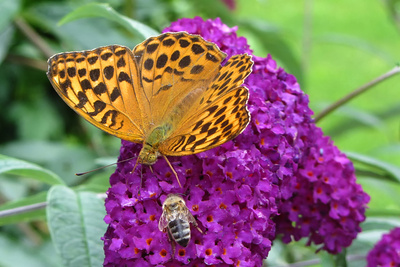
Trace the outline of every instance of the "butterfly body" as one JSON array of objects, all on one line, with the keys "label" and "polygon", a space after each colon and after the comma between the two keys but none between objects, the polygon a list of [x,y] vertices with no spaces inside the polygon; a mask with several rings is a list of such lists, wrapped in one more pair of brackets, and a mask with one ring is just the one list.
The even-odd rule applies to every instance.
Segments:
[{"label": "butterfly body", "polygon": [[189,155],[205,151],[220,145],[232,139],[242,132],[249,123],[250,115],[247,109],[248,91],[242,84],[251,71],[252,62],[250,56],[246,54],[233,56],[221,67],[221,63],[227,56],[214,44],[205,40],[201,37],[183,32],[167,33],[147,39],[132,50],[124,46],[112,45],[86,51],[59,53],[48,59],[48,78],[59,95],[70,107],[92,124],[108,133],[125,140],[143,144],[137,161],[149,165],[154,164],[159,156],[180,156]]},{"label": "butterfly body", "polygon": [[166,134],[167,133],[170,126],[166,125],[165,127],[160,126],[160,127],[155,128],[146,139],[143,144],[143,146],[140,152],[139,153],[139,163],[141,163],[147,165],[153,165],[157,160],[157,159],[160,155],[158,148],[160,144],[161,143],[165,140]]}]

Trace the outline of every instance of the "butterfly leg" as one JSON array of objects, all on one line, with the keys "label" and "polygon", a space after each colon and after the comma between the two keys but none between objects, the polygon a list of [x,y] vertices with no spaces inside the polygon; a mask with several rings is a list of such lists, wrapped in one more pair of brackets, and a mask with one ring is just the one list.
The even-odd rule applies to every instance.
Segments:
[{"label": "butterfly leg", "polygon": [[169,161],[165,155],[162,155],[173,172],[174,173],[180,187],[182,188],[182,186],[179,179],[177,174],[176,172]]},{"label": "butterfly leg", "polygon": [[[139,161],[139,157],[138,157],[134,166],[131,172],[129,173],[132,174],[133,174],[137,166]],[[140,184],[138,191],[138,195],[140,195],[140,191],[142,186],[142,179],[143,181],[142,176],[142,171],[139,173],[141,173]],[[142,164],[141,167],[143,166]]]}]

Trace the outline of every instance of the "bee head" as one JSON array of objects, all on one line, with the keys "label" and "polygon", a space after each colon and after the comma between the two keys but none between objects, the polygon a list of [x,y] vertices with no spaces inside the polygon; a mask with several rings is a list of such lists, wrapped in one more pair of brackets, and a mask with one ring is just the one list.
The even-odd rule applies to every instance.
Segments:
[{"label": "bee head", "polygon": [[169,194],[163,204],[163,209],[167,209],[171,211],[174,210],[178,209],[178,208],[186,205],[186,204],[183,198],[180,196],[176,194]]}]

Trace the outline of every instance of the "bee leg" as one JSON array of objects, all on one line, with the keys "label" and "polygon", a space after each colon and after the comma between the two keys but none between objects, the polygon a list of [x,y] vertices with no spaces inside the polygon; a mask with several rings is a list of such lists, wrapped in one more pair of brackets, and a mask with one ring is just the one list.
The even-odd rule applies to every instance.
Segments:
[{"label": "bee leg", "polygon": [[173,239],[171,234],[169,230],[167,231],[168,233],[168,239],[171,244],[172,252],[172,259],[175,259],[175,247],[176,245],[174,239]]},{"label": "bee leg", "polygon": [[205,234],[204,233],[198,226],[198,224],[197,223],[194,219],[193,224],[201,234]]}]

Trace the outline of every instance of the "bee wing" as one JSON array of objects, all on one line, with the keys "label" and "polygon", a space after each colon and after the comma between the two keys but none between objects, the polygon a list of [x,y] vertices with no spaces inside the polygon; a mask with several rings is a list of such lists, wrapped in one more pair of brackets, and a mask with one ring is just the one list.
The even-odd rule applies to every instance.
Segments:
[{"label": "bee wing", "polygon": [[197,226],[197,224],[196,220],[189,210],[187,208],[187,216],[189,223],[192,223]]},{"label": "bee wing", "polygon": [[160,231],[164,231],[167,226],[168,226],[168,222],[166,217],[166,213],[164,212],[163,212],[159,220],[159,222],[158,227]]},{"label": "bee wing", "polygon": [[178,218],[186,221],[186,220],[190,223],[194,223],[196,222],[195,219],[188,208],[187,207],[186,205],[185,205],[181,207],[181,210],[178,215]]},{"label": "bee wing", "polygon": [[197,228],[200,233],[204,234],[204,233],[198,226],[198,224],[195,218],[191,213],[189,209],[186,206],[185,214],[186,212],[186,217],[189,223],[191,223]]}]

